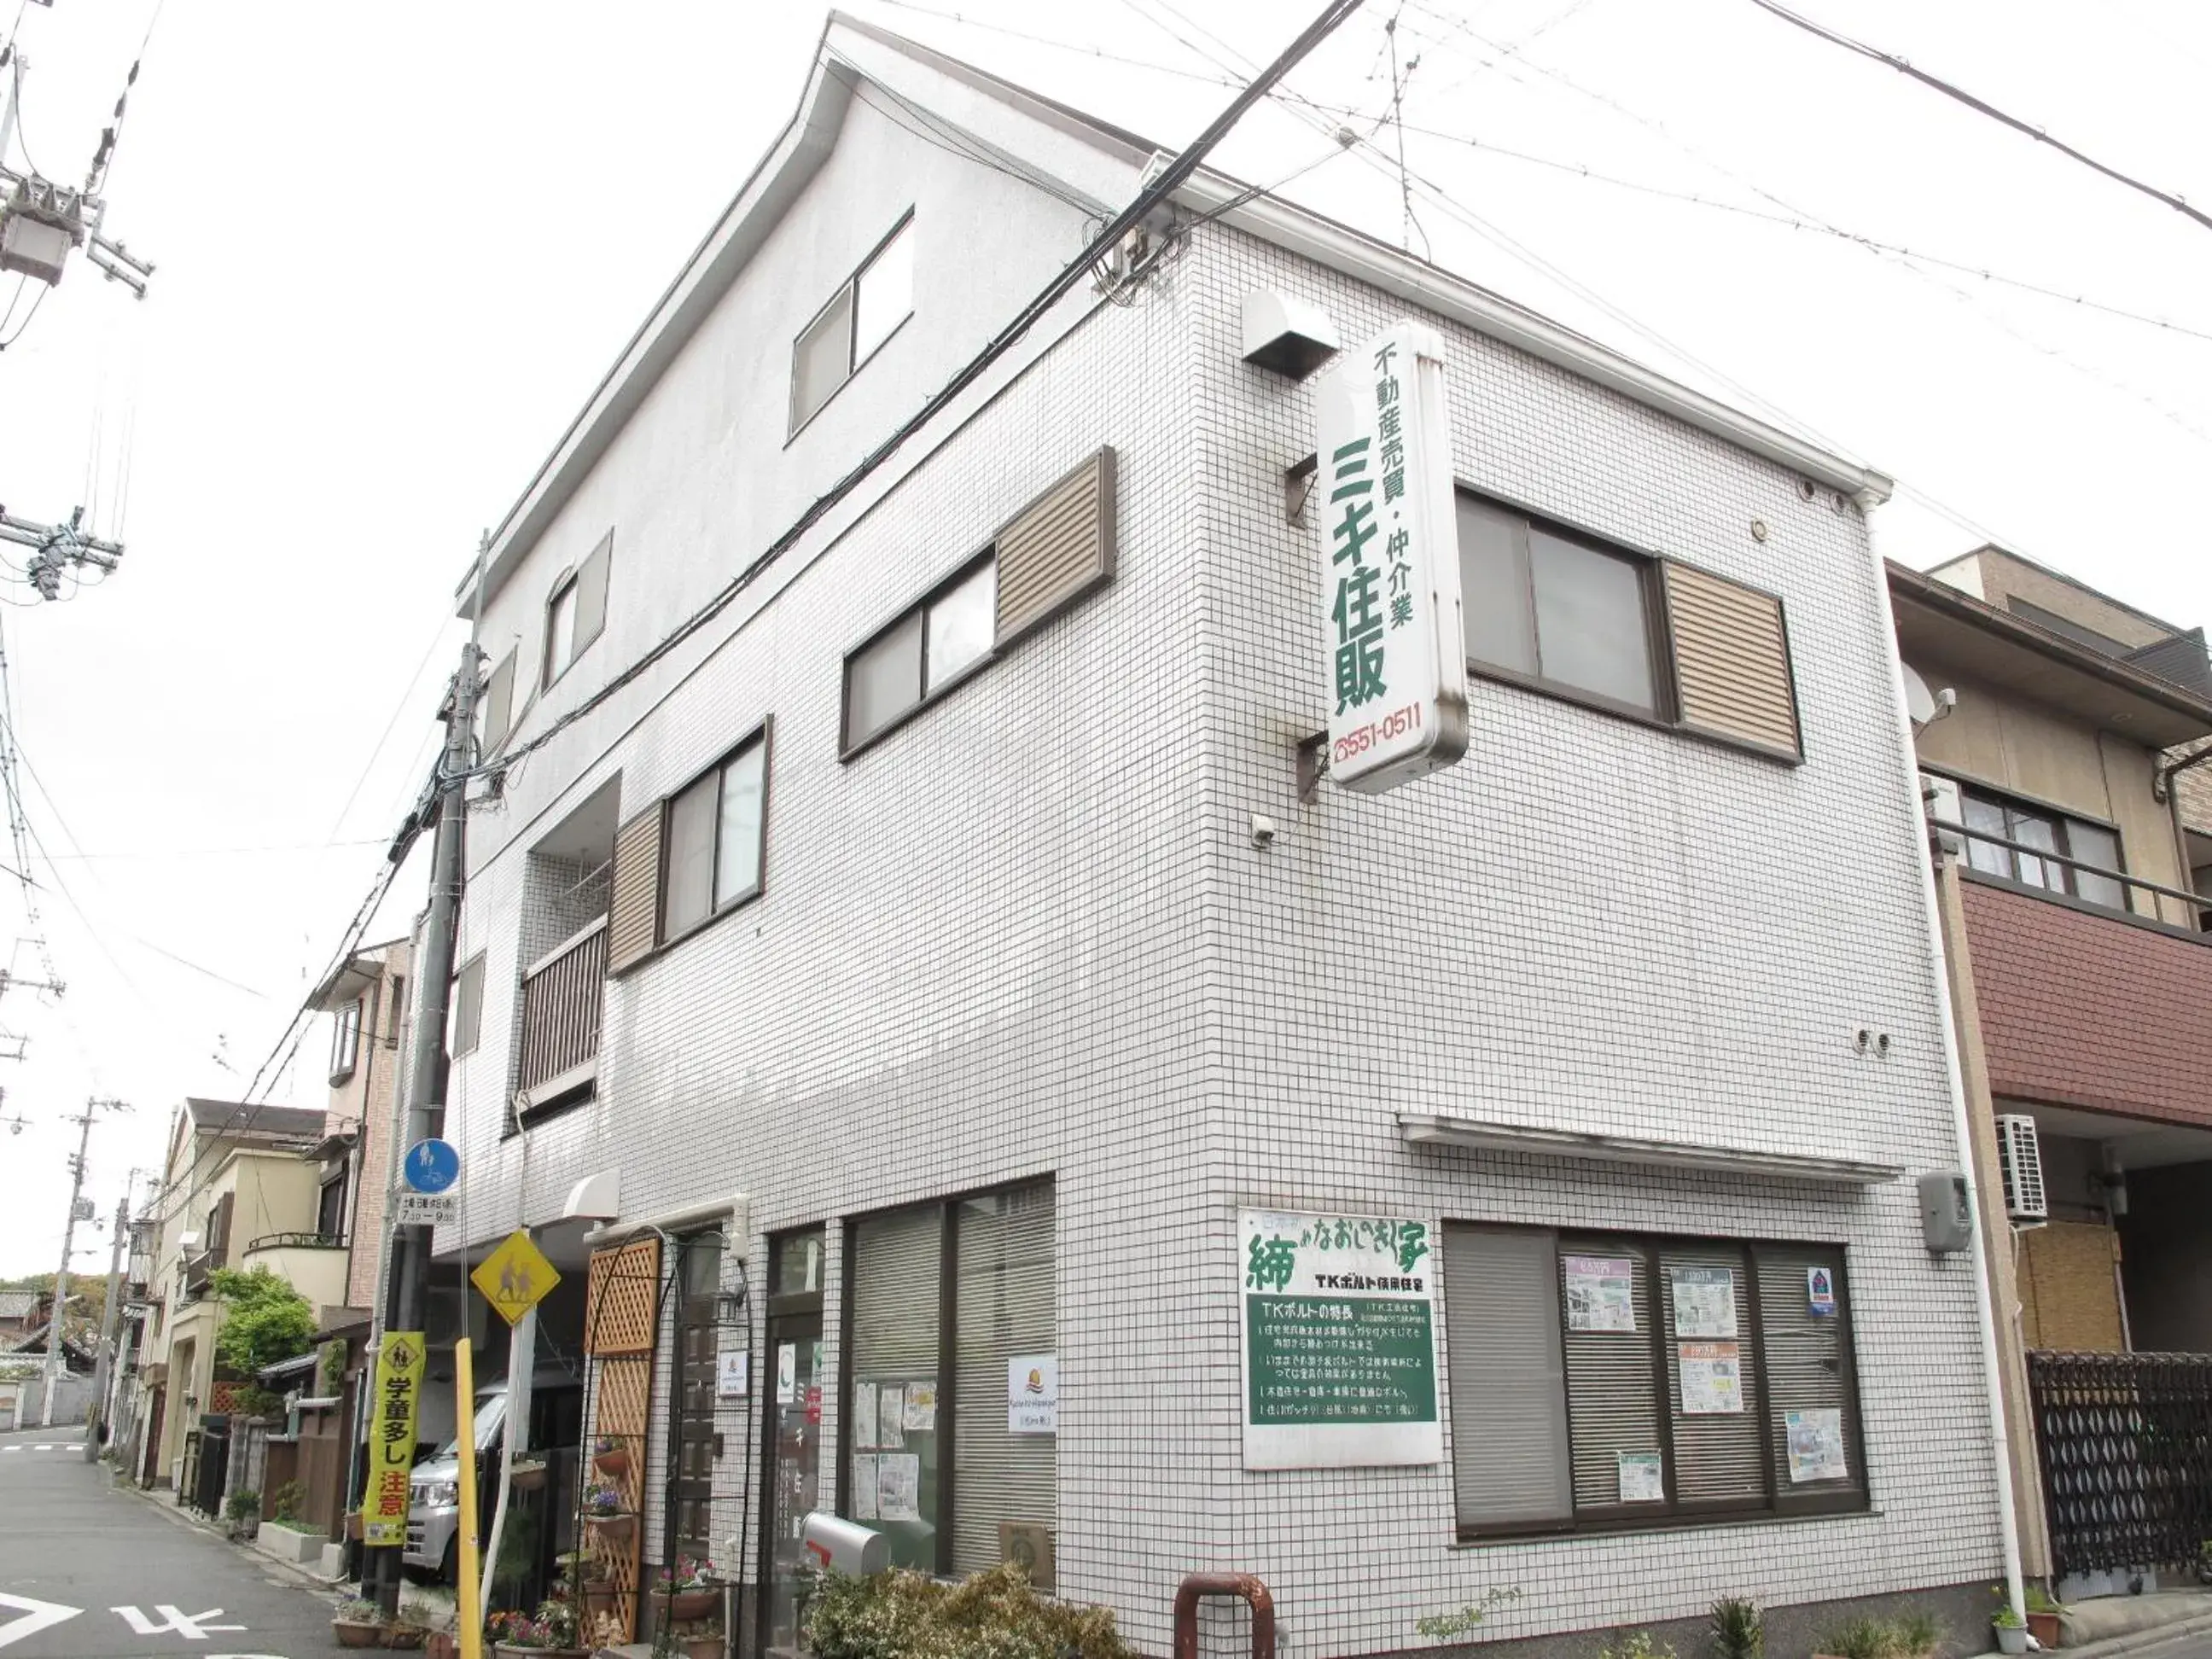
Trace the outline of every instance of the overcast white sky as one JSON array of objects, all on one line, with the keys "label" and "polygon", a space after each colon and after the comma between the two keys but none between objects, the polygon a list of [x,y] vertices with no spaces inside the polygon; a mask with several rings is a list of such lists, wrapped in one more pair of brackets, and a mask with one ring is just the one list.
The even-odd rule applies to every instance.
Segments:
[{"label": "overcast white sky", "polygon": [[[236,1095],[330,954],[429,762],[439,690],[460,638],[447,613],[464,564],[795,105],[823,10],[714,0],[466,0],[417,15],[363,3],[179,3],[155,27],[110,182],[108,231],[160,267],[143,304],[78,262],[0,359],[0,504],[46,520],[82,503],[130,549],[119,575],[59,605],[0,583],[32,830],[36,900],[65,999],[7,990],[0,1025],[31,1038],[27,1060],[0,1063],[5,1106],[32,1127],[0,1142],[0,1274],[52,1269],[58,1255],[73,1111],[95,1091],[136,1107],[95,1132],[88,1192],[110,1212],[130,1165],[157,1165],[168,1114],[184,1094]],[[1876,515],[1886,550],[1917,565],[1977,544],[1981,531],[2185,626],[2212,618],[2200,495],[2212,448],[2212,233],[1903,79],[1729,0],[1372,0],[1288,84],[1365,134],[1391,103],[1387,26],[1395,18],[1419,251],[1735,402],[1771,407],[1917,490]],[[1802,1],[1814,15],[1911,59],[2155,185],[2212,204],[2211,9],[2176,1]],[[965,23],[889,0],[854,0],[849,9],[1172,144],[1193,137],[1231,95],[1224,74],[1272,58],[1318,1],[1107,0],[1084,8],[951,0]],[[23,139],[48,176],[80,179],[155,0],[58,0],[25,8]],[[1395,240],[1405,238],[1395,132],[1299,176],[1285,194]],[[1312,112],[1268,104],[1215,158],[1253,182],[1273,183],[1334,149]],[[1676,196],[1804,220],[2199,331],[2162,328]],[[277,1100],[319,1105],[326,1033],[318,1026]],[[0,876],[0,951],[29,929],[18,889]],[[397,888],[380,933],[402,933],[422,891],[418,868]],[[106,1270],[105,1237],[80,1228],[77,1271]]]}]

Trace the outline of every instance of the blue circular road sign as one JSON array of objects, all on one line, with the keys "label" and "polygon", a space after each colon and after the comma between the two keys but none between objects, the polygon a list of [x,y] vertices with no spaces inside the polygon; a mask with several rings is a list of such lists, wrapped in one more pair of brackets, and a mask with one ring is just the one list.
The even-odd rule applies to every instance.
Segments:
[{"label": "blue circular road sign", "polygon": [[409,1147],[404,1164],[404,1177],[409,1188],[420,1194],[434,1194],[445,1192],[455,1184],[460,1170],[458,1151],[448,1141],[428,1138]]}]

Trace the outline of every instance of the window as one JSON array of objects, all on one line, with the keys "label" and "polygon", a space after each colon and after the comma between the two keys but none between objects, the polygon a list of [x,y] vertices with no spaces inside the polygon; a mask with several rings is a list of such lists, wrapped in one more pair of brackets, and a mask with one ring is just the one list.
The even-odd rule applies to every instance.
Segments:
[{"label": "window", "polygon": [[346,1178],[342,1166],[339,1173],[320,1187],[316,1232],[324,1239],[343,1238],[345,1230]]},{"label": "window", "polygon": [[913,255],[911,213],[908,214],[851,280],[843,284],[799,336],[794,346],[790,427],[794,434],[912,313]]},{"label": "window", "polygon": [[1841,1248],[1828,1245],[1565,1234],[1547,1230],[1447,1224],[1443,1243],[1456,1516],[1461,1536],[1686,1523],[1720,1517],[1858,1509],[1867,1503]]},{"label": "window", "polygon": [[660,939],[672,939],[760,891],[763,848],[767,743],[764,727],[727,758],[667,802]]},{"label": "window", "polygon": [[1012,1558],[1042,1565],[1056,1519],[1057,1377],[1054,1191],[1049,1181],[857,1220],[848,1232],[847,1464],[841,1473],[842,1514],[880,1528],[890,1540],[893,1563],[936,1573],[971,1573]]},{"label": "window", "polygon": [[333,1036],[329,1079],[333,1084],[343,1082],[352,1074],[357,1060],[363,1009],[362,1002],[358,997],[336,1012],[334,1017]]},{"label": "window", "polygon": [[516,653],[511,649],[491,672],[478,707],[478,757],[480,760],[497,751],[512,726]]},{"label": "window", "polygon": [[454,977],[448,1029],[448,1054],[455,1058],[467,1054],[477,1048],[480,1032],[485,958],[481,952],[465,963]]},{"label": "window", "polygon": [[2112,828],[2069,817],[1936,775],[1923,773],[1923,786],[1931,818],[1964,830],[1967,863],[1972,869],[2077,897],[2101,908],[2130,909],[2126,884],[2101,872],[2124,872],[2118,834]]},{"label": "window", "polygon": [[[542,684],[550,688],[604,631],[612,536],[610,530],[580,566],[556,580],[547,605]],[[493,738],[488,725],[486,740]]]},{"label": "window", "polygon": [[1463,635],[1470,666],[1487,676],[1789,761],[1802,759],[1802,738],[1782,601],[1773,595],[1684,563],[1632,552],[1463,491],[1456,498]]},{"label": "window", "polygon": [[891,623],[846,659],[844,748],[849,752],[889,727],[987,657],[994,646],[996,619],[997,571],[995,557],[985,557]]},{"label": "window", "polygon": [[1564,688],[1649,714],[1659,708],[1652,668],[1650,603],[1646,562],[1601,549],[1464,493],[1457,499],[1464,628],[1469,658],[1480,665]]}]

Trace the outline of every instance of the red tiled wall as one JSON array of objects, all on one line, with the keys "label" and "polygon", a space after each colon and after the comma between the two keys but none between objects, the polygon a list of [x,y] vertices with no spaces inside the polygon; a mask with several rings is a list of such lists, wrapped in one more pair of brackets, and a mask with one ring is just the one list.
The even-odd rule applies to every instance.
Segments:
[{"label": "red tiled wall", "polygon": [[1962,891],[1974,981],[1993,1093],[2002,1096],[2212,1127],[2212,935],[2203,944],[2001,888],[1967,881]]}]

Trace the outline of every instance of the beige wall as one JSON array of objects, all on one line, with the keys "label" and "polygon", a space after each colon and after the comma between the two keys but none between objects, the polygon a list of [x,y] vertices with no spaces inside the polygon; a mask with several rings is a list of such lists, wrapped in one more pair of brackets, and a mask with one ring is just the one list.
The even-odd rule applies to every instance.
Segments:
[{"label": "beige wall", "polygon": [[[2057,709],[1975,678],[1941,659],[1921,654],[1911,663],[1932,687],[1950,686],[1959,697],[1952,714],[1923,728],[1916,744],[1922,761],[1940,769],[2118,827],[2127,872],[2169,886],[2186,886],[2168,808],[2151,794],[2157,756],[2152,751]],[[2148,908],[2147,896],[2136,908]]]},{"label": "beige wall", "polygon": [[2175,630],[2116,602],[1996,550],[1983,550],[1929,573],[1938,580],[1974,595],[1998,609],[2008,609],[2006,600],[2013,595],[2133,649],[2171,637]]},{"label": "beige wall", "polygon": [[349,1266],[343,1285],[329,1301],[359,1309],[374,1305],[386,1191],[390,1173],[398,1081],[404,1058],[402,1041],[414,988],[409,943],[400,939],[361,955],[380,963],[379,979],[364,1001],[362,1041],[352,1074],[331,1089],[326,1108],[333,1130],[343,1121],[360,1132],[349,1175]]},{"label": "beige wall", "polygon": [[2118,1236],[2108,1224],[2054,1221],[2043,1227],[2017,1234],[2018,1280],[2023,1334],[2031,1350],[2124,1352],[2126,1346],[2118,1294]]}]

